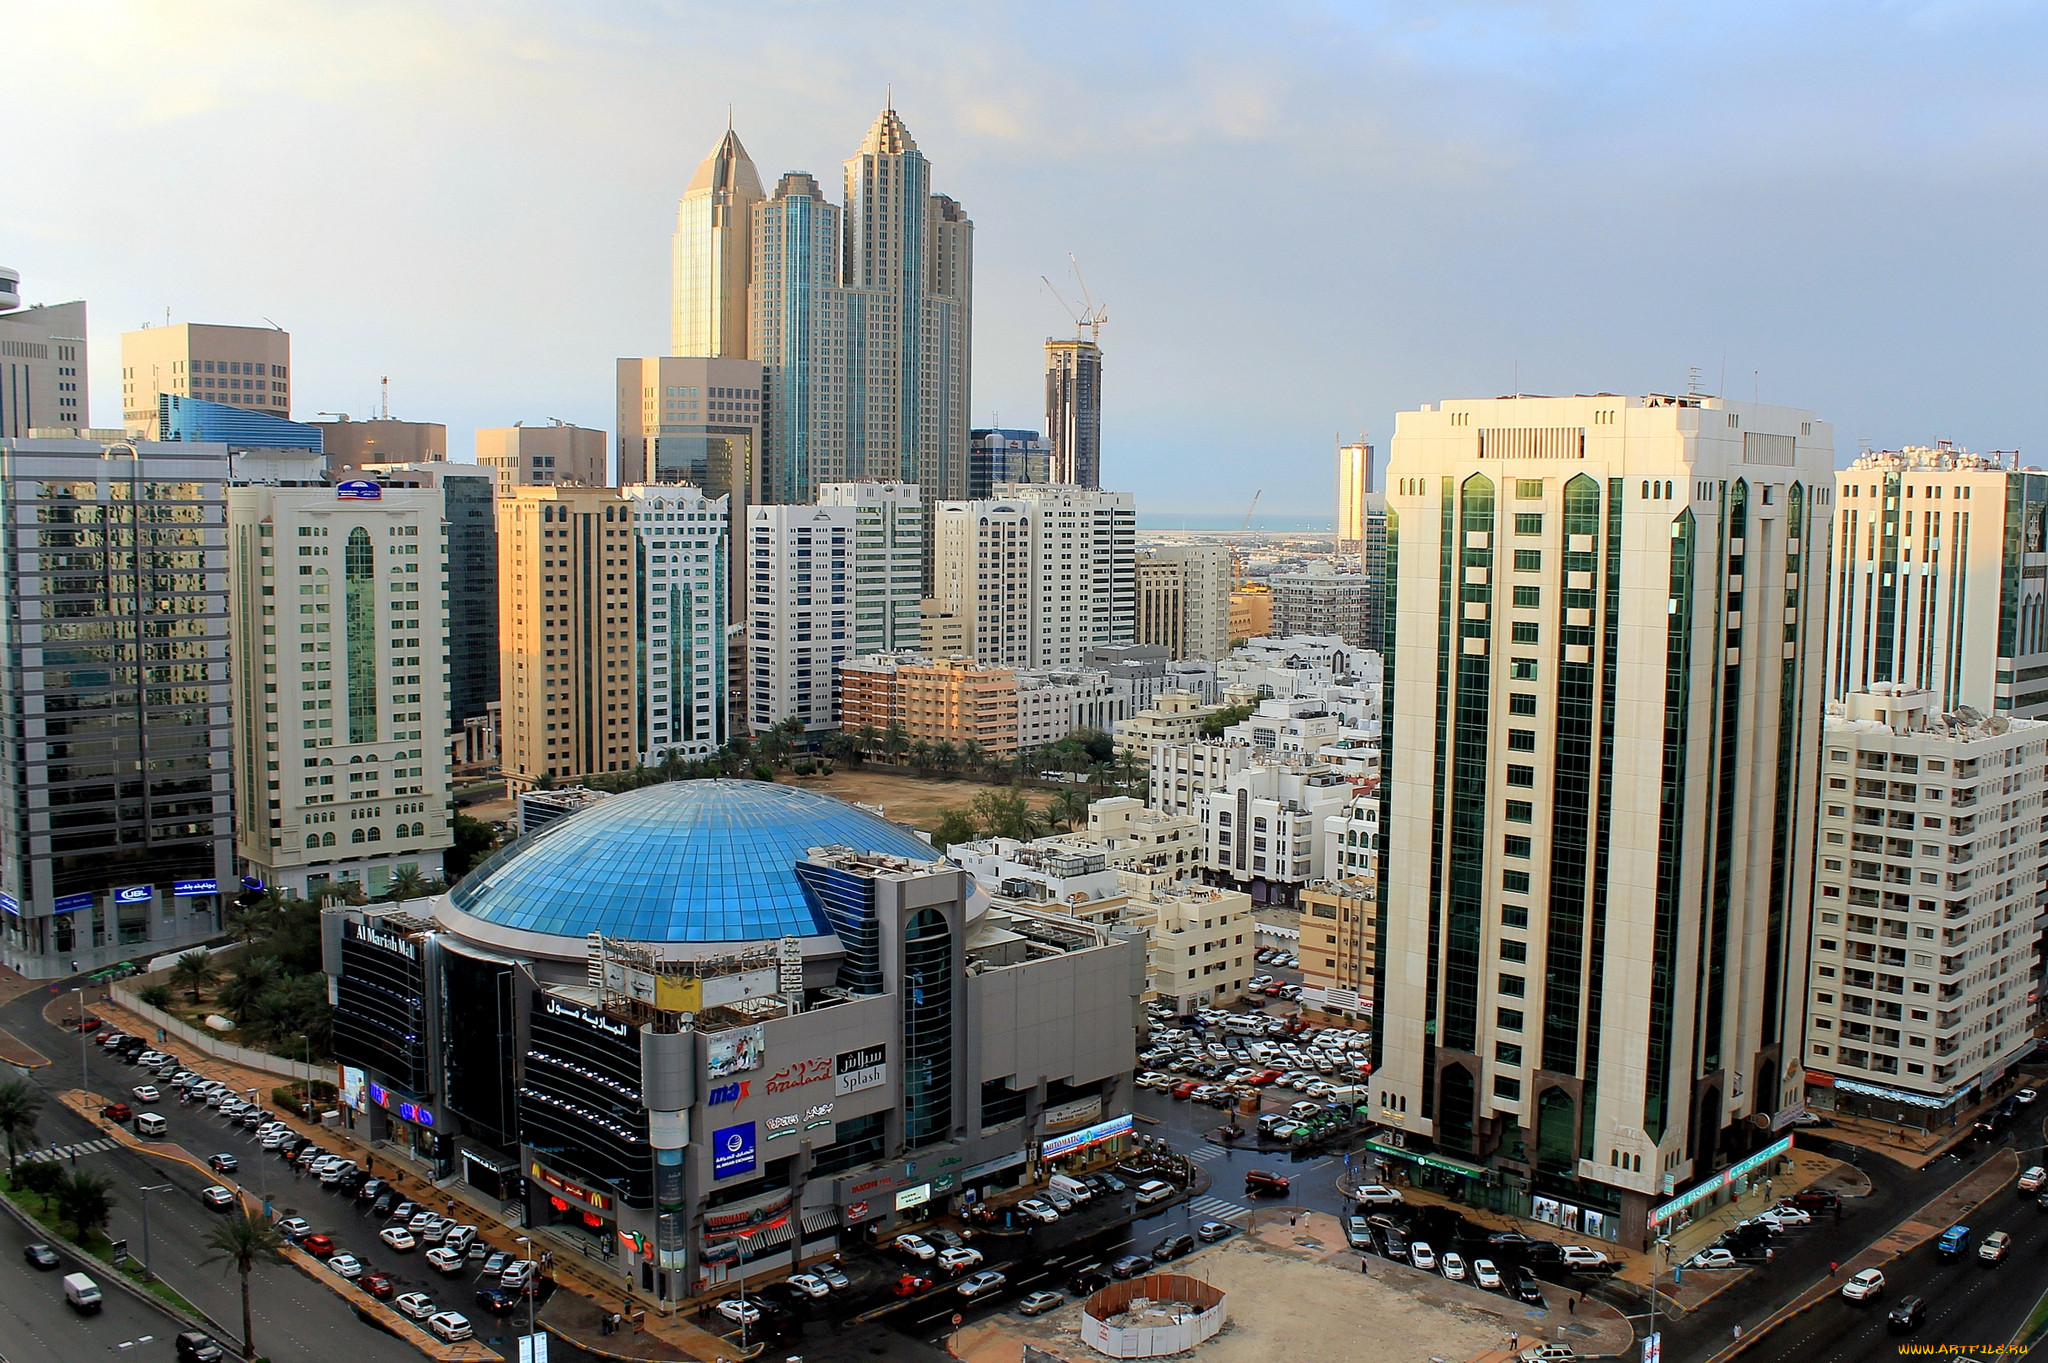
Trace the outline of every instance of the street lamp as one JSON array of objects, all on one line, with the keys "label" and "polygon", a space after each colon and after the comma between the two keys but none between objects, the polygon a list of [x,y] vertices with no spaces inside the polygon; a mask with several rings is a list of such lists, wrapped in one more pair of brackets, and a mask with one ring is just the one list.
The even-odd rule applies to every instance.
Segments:
[{"label": "street lamp", "polygon": [[[270,1216],[270,1201],[267,1189],[267,1164],[258,1156],[259,1186],[261,1192],[266,1222]],[[258,1102],[259,1088],[251,1087],[248,1091],[252,1105],[261,1106]]]},{"label": "street lamp", "polygon": [[78,987],[73,991],[76,996],[77,1022],[80,1040],[81,1076],[81,1094],[89,1099],[90,1089],[87,1067],[87,1034],[83,1028],[83,987]]},{"label": "street lamp", "polygon": [[[536,1353],[534,1336],[534,1303],[537,1292],[537,1283],[532,1274],[522,1283],[522,1293],[526,1295],[528,1307],[528,1329],[523,1356],[527,1363],[531,1363]],[[524,1260],[530,1264],[533,1260],[533,1247],[529,1236],[515,1237],[515,1242],[526,1247]]]},{"label": "street lamp", "polygon": [[754,1232],[750,1231],[739,1235],[739,1267],[740,1273],[739,1314],[741,1330],[741,1346],[743,1353],[749,1345],[747,1314],[748,1309],[746,1295],[746,1263],[749,1240]]},{"label": "street lamp", "polygon": [[174,1190],[174,1185],[160,1185],[144,1186],[139,1188],[143,1233],[143,1275],[146,1282],[153,1276],[150,1266],[149,1193]]}]

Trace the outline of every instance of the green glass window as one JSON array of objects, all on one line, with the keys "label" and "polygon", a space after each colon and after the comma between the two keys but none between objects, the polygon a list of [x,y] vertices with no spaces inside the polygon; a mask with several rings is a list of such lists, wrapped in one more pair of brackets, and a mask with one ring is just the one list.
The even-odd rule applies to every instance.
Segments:
[{"label": "green glass window", "polygon": [[1499,945],[1500,958],[1505,961],[1520,962],[1527,962],[1527,943],[1519,940],[1503,939]]},{"label": "green glass window", "polygon": [[1531,839],[1525,836],[1507,835],[1504,841],[1504,851],[1506,856],[1525,859],[1531,856]]},{"label": "green glass window", "polygon": [[1503,927],[1516,928],[1527,928],[1529,919],[1527,908],[1520,905],[1508,904],[1502,906],[1501,920]]},{"label": "green glass window", "polygon": [[1534,536],[1543,534],[1543,517],[1541,513],[1518,513],[1514,515],[1515,533],[1519,536]]},{"label": "green glass window", "polygon": [[1534,751],[1536,747],[1534,731],[1519,729],[1510,729],[1508,736],[1508,748],[1513,751]]},{"label": "green glass window", "polygon": [[1535,695],[1530,693],[1510,693],[1510,714],[1532,716],[1537,713],[1537,700]]},{"label": "green glass window", "polygon": [[1516,549],[1514,553],[1514,571],[1533,573],[1541,571],[1541,550]]},{"label": "green glass window", "polygon": [[1512,787],[1534,787],[1534,774],[1532,766],[1509,765],[1506,772],[1507,784]]},{"label": "green glass window", "polygon": [[1513,605],[1518,608],[1540,608],[1541,589],[1536,586],[1517,585],[1513,589]]},{"label": "green glass window", "polygon": [[1495,1049],[1495,1058],[1500,1063],[1519,1066],[1522,1062],[1522,1047],[1518,1044],[1506,1042],[1496,1042]]},{"label": "green glass window", "polygon": [[1521,1080],[1507,1076],[1495,1076],[1493,1083],[1494,1096],[1510,1100],[1518,1100],[1521,1095]]},{"label": "green glass window", "polygon": [[1523,997],[1526,992],[1526,982],[1523,976],[1502,973],[1497,976],[1497,992],[1504,997]]},{"label": "green glass window", "polygon": [[1520,1010],[1498,1007],[1496,1015],[1496,1025],[1499,1030],[1519,1032],[1523,1030],[1524,1016]]},{"label": "green glass window", "polygon": [[1534,621],[1513,621],[1511,628],[1511,642],[1519,644],[1531,644],[1539,642],[1539,625]]},{"label": "green glass window", "polygon": [[344,563],[349,726],[350,743],[377,742],[377,669],[375,616],[374,551],[368,531],[359,526],[351,530],[346,545]]},{"label": "green glass window", "polygon": [[1511,870],[1506,870],[1503,874],[1503,888],[1506,893],[1527,893],[1529,889],[1529,873]]},{"label": "green glass window", "polygon": [[1506,817],[1509,822],[1527,823],[1532,822],[1533,814],[1532,802],[1527,801],[1508,800],[1506,804]]},{"label": "green glass window", "polygon": [[1540,500],[1543,495],[1543,479],[1517,479],[1515,482],[1516,496],[1518,500]]},{"label": "green glass window", "polygon": [[1517,657],[1511,659],[1510,679],[1520,681],[1532,681],[1538,678],[1538,663],[1536,659]]}]

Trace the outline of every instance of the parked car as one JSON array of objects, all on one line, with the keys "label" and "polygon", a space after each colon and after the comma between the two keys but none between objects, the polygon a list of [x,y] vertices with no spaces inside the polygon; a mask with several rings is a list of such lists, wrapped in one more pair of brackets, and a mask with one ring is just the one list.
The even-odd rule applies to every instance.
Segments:
[{"label": "parked car", "polygon": [[1841,1207],[1841,1198],[1835,1193],[1812,1189],[1803,1189],[1788,1199],[1791,1205],[1811,1212],[1826,1211],[1833,1211]]},{"label": "parked car", "polygon": [[1362,1205],[1371,1206],[1400,1205],[1405,1201],[1399,1192],[1385,1185],[1373,1184],[1361,1187],[1357,1192],[1355,1201]]},{"label": "parked car", "polygon": [[1213,1243],[1229,1237],[1236,1229],[1225,1222],[1214,1221],[1204,1221],[1196,1230],[1197,1238],[1206,1243]]},{"label": "parked car", "polygon": [[812,1272],[826,1281],[831,1288],[838,1291],[847,1291],[853,1286],[851,1280],[835,1263],[825,1262],[813,1266]]},{"label": "parked car", "polygon": [[1127,1279],[1149,1272],[1154,1266],[1153,1262],[1148,1256],[1137,1254],[1123,1255],[1111,1262],[1109,1269],[1112,1277],[1120,1280]]},{"label": "parked car", "polygon": [[225,1212],[235,1207],[238,1200],[236,1194],[225,1186],[215,1185],[202,1190],[200,1200],[208,1209]]},{"label": "parked car", "polygon": [[1774,1221],[1781,1227],[1803,1227],[1811,1224],[1813,1218],[1809,1212],[1801,1208],[1781,1205],[1759,1215],[1759,1219],[1768,1219]]},{"label": "parked car", "polygon": [[1517,1355],[1518,1363],[1569,1363],[1579,1357],[1570,1345],[1554,1343],[1546,1343],[1524,1349]]},{"label": "parked car", "polygon": [[344,1253],[336,1253],[328,1258],[328,1267],[345,1279],[354,1280],[364,1272],[363,1264],[352,1254]]},{"label": "parked car", "polygon": [[1446,1279],[1461,1282],[1466,1280],[1467,1272],[1466,1264],[1461,1255],[1453,1251],[1446,1251],[1439,1257],[1439,1270]]},{"label": "parked car", "polygon": [[179,1363],[221,1363],[227,1356],[220,1344],[209,1336],[198,1332],[181,1332],[174,1339],[174,1354]]},{"label": "parked car", "polygon": [[412,1320],[424,1320],[436,1313],[436,1305],[427,1294],[414,1292],[401,1295],[395,1298],[392,1304],[395,1309]]},{"label": "parked car", "polygon": [[1163,1264],[1183,1257],[1193,1252],[1196,1246],[1196,1242],[1193,1236],[1183,1233],[1168,1237],[1157,1244],[1150,1252],[1150,1256],[1155,1264]]},{"label": "parked car", "polygon": [[1565,1265],[1577,1272],[1586,1273],[1613,1273],[1619,1266],[1604,1253],[1583,1246],[1567,1245],[1560,1247],[1560,1256]]},{"label": "parked car", "polygon": [[473,1337],[473,1330],[464,1316],[454,1312],[442,1312],[427,1318],[427,1329],[443,1342],[459,1342]]},{"label": "parked car", "polygon": [[794,1273],[785,1281],[794,1292],[811,1299],[819,1299],[829,1296],[831,1288],[823,1279],[808,1273]]},{"label": "parked car", "polygon": [[389,1226],[378,1232],[378,1238],[393,1250],[401,1252],[409,1252],[417,1247],[418,1241],[411,1231],[401,1226]]},{"label": "parked car", "polygon": [[891,1291],[894,1296],[901,1298],[907,1298],[934,1285],[932,1279],[907,1273],[900,1276],[891,1286]]},{"label": "parked car", "polygon": [[1016,1204],[1016,1210],[1025,1217],[1042,1224],[1048,1224],[1058,1221],[1060,1212],[1049,1202],[1037,1197],[1025,1199]]},{"label": "parked car", "polygon": [[1509,1271],[1508,1291],[1510,1295],[1526,1304],[1541,1307],[1545,1305],[1541,1284],[1525,1267],[1516,1266]]},{"label": "parked car", "polygon": [[1435,1271],[1437,1267],[1435,1251],[1427,1241],[1418,1240],[1411,1243],[1409,1250],[1409,1261],[1413,1267],[1426,1271]]},{"label": "parked car", "polygon": [[1373,1249],[1372,1232],[1364,1216],[1351,1215],[1345,1218],[1345,1230],[1347,1242],[1351,1248],[1364,1251]]},{"label": "parked car", "polygon": [[278,1231],[291,1240],[298,1241],[312,1232],[311,1224],[303,1218],[294,1216],[282,1219],[276,1223]]},{"label": "parked car", "polygon": [[1020,1301],[1017,1308],[1020,1314],[1027,1316],[1036,1316],[1057,1308],[1063,1304],[1064,1299],[1057,1291],[1039,1290],[1028,1295]]},{"label": "parked car", "polygon": [[428,1250],[424,1256],[425,1262],[445,1275],[453,1276],[464,1272],[466,1267],[466,1256],[443,1247]]},{"label": "parked car", "polygon": [[154,1084],[142,1084],[134,1087],[131,1091],[132,1096],[140,1102],[152,1104],[158,1102],[162,1096],[161,1090]]},{"label": "parked car", "polygon": [[481,1270],[482,1274],[486,1276],[499,1276],[512,1261],[513,1256],[504,1251],[495,1251],[488,1257]]},{"label": "parked car", "polygon": [[986,1270],[973,1275],[959,1284],[957,1290],[962,1297],[971,1300],[1000,1291],[1007,1283],[1007,1276],[1000,1272],[991,1270]]},{"label": "parked car", "polygon": [[1853,1276],[1840,1287],[1840,1296],[1846,1300],[1855,1301],[1867,1301],[1881,1294],[1885,1286],[1885,1278],[1878,1269],[1864,1269]]},{"label": "parked car", "polygon": [[1503,1285],[1503,1278],[1492,1260],[1479,1258],[1472,1261],[1472,1273],[1474,1282],[1482,1289],[1498,1291]]},{"label": "parked car", "polygon": [[512,1262],[500,1275],[500,1285],[508,1290],[523,1291],[528,1285],[536,1280],[538,1273],[538,1263],[530,1259],[519,1259]]},{"label": "parked car", "polygon": [[395,1296],[396,1280],[387,1273],[379,1271],[366,1274],[358,1280],[358,1286],[378,1300],[387,1300]]},{"label": "parked car", "polygon": [[960,1273],[979,1267],[985,1258],[980,1251],[966,1247],[940,1249],[936,1260],[939,1267],[949,1273]]},{"label": "parked car", "polygon": [[1711,1248],[1701,1251],[1684,1262],[1683,1267],[1693,1269],[1733,1270],[1739,1266],[1732,1252],[1724,1248]]},{"label": "parked car", "polygon": [[115,1102],[102,1107],[100,1115],[111,1120],[124,1123],[132,1119],[135,1110],[128,1104],[121,1102]]},{"label": "parked car", "polygon": [[925,1262],[935,1259],[937,1250],[921,1236],[916,1234],[904,1234],[897,1237],[894,1243],[894,1248],[899,1254],[916,1261]]},{"label": "parked car", "polygon": [[300,1241],[301,1248],[315,1257],[322,1258],[332,1255],[335,1251],[335,1244],[330,1236],[323,1234],[309,1234]]}]

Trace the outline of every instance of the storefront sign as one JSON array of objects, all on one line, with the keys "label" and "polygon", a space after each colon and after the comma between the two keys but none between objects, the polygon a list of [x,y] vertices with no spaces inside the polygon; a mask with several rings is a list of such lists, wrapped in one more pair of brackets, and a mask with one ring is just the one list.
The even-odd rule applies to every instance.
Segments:
[{"label": "storefront sign", "polygon": [[0,908],[11,914],[19,915],[20,909],[17,897],[0,890]]},{"label": "storefront sign", "polygon": [[1367,1148],[1394,1158],[1407,1160],[1422,1166],[1475,1179],[1483,1179],[1486,1175],[1486,1170],[1480,1167],[1449,1159],[1410,1151],[1397,1144],[1367,1141]]},{"label": "storefront sign", "polygon": [[1046,1108],[1042,1114],[1044,1130],[1049,1133],[1062,1132],[1097,1121],[1101,1116],[1102,1102],[1098,1095]]},{"label": "storefront sign", "polygon": [[155,888],[149,884],[116,888],[112,893],[113,901],[118,904],[132,904],[149,902],[153,897]]},{"label": "storefront sign", "polygon": [[219,894],[218,881],[213,879],[176,880],[173,890],[174,896],[199,896]]},{"label": "storefront sign", "polygon": [[530,1176],[544,1185],[568,1197],[576,1199],[599,1211],[610,1210],[612,1200],[608,1195],[583,1187],[545,1169],[536,1161],[530,1163],[529,1170]]},{"label": "storefront sign", "polygon": [[753,1121],[714,1131],[712,1146],[714,1179],[720,1179],[752,1172],[756,1166],[756,1127]]},{"label": "storefront sign", "polygon": [[768,1139],[795,1133],[801,1119],[800,1114],[791,1113],[770,1117],[763,1123],[769,1133]]},{"label": "storefront sign", "polygon": [[828,1102],[809,1106],[803,1114],[804,1119],[804,1129],[811,1130],[830,1124],[832,1120],[831,1115],[835,1107],[835,1103]]},{"label": "storefront sign", "polygon": [[366,1075],[362,1069],[348,1066],[341,1066],[340,1101],[358,1111],[364,1110],[366,1103]]},{"label": "storefront sign", "polygon": [[771,1094],[792,1090],[816,1082],[832,1078],[835,1072],[833,1062],[823,1056],[803,1061],[785,1068],[769,1078],[766,1084],[766,1091]]},{"label": "storefront sign", "polygon": [[584,1026],[619,1039],[624,1039],[629,1033],[629,1027],[624,1023],[577,1004],[569,1003],[553,996],[548,996],[543,1010],[549,1015],[578,1023]]},{"label": "storefront sign", "polygon": [[895,1210],[900,1212],[929,1202],[932,1194],[932,1185],[928,1182],[897,1191],[894,1202]]},{"label": "storefront sign", "polygon": [[711,1034],[707,1041],[709,1077],[715,1079],[760,1068],[765,1060],[765,1028],[758,1023]]},{"label": "storefront sign", "polygon": [[400,955],[410,961],[417,961],[417,947],[412,941],[393,932],[364,923],[350,922],[348,926],[351,936],[364,943],[390,953]]},{"label": "storefront sign", "polygon": [[887,1080],[886,1045],[876,1045],[838,1054],[835,1061],[835,1093],[843,1096],[883,1085]]},{"label": "storefront sign", "polygon": [[714,1106],[739,1101],[749,1096],[751,1081],[736,1081],[709,1089],[706,1100],[707,1104]]},{"label": "storefront sign", "polygon": [[1130,1131],[1132,1127],[1132,1118],[1129,1113],[1069,1134],[1047,1139],[1042,1142],[1040,1153],[1043,1159],[1056,1159],[1081,1149],[1113,1139]]},{"label": "storefront sign", "polygon": [[781,939],[778,957],[778,982],[780,992],[787,996],[801,998],[804,988],[804,961],[800,937],[786,935]]},{"label": "storefront sign", "polygon": [[401,1120],[430,1129],[436,1125],[432,1111],[423,1105],[402,1101],[391,1108]]},{"label": "storefront sign", "polygon": [[381,500],[382,492],[381,486],[373,481],[350,479],[335,484],[335,493],[337,500]]},{"label": "storefront sign", "polygon": [[968,1181],[1025,1164],[1027,1158],[1025,1150],[1020,1149],[1015,1152],[973,1165],[961,1171],[958,1177],[964,1181]]},{"label": "storefront sign", "polygon": [[1773,1160],[1781,1157],[1792,1149],[1792,1139],[1788,1136],[1735,1164],[1678,1197],[1651,1210],[1646,1222],[1652,1230],[1685,1209],[1731,1185],[1736,1181]]},{"label": "storefront sign", "polygon": [[90,892],[81,892],[56,897],[53,903],[53,913],[60,914],[89,909],[93,906],[94,895]]},{"label": "storefront sign", "polygon": [[704,1214],[703,1220],[703,1234],[706,1239],[732,1236],[761,1225],[779,1216],[790,1203],[792,1195],[788,1189],[767,1197],[736,1210],[721,1210]]},{"label": "storefront sign", "polygon": [[845,1209],[846,1220],[857,1221],[867,1216],[870,1210],[870,1205],[867,1201],[853,1203]]}]

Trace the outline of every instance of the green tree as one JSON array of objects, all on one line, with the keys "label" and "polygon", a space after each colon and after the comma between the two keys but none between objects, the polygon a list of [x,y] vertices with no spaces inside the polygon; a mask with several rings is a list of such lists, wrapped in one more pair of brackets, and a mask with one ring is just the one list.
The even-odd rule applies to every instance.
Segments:
[{"label": "green tree", "polygon": [[1049,808],[1054,817],[1072,830],[1085,824],[1091,800],[1087,791],[1077,786],[1066,786],[1054,795]]},{"label": "green tree", "polygon": [[35,1195],[40,1199],[43,1210],[47,1211],[55,1189],[62,1180],[66,1172],[64,1166],[51,1161],[34,1161],[20,1166],[13,1174],[13,1180],[17,1186]]},{"label": "green tree", "polygon": [[986,837],[997,836],[1028,840],[1034,832],[1032,814],[1028,800],[1022,792],[1012,789],[989,789],[977,795],[972,803],[972,813]]},{"label": "green tree", "polygon": [[142,1003],[158,1009],[168,1009],[174,1001],[173,990],[167,985],[160,982],[143,987],[137,995]]},{"label": "green tree", "polygon": [[87,1170],[70,1170],[63,1175],[53,1190],[52,1197],[61,1219],[71,1224],[79,1241],[83,1243],[95,1232],[103,1230],[111,1217],[113,1180],[107,1176]]},{"label": "green tree", "polygon": [[1200,734],[1206,738],[1220,738],[1226,728],[1244,722],[1255,710],[1255,704],[1247,703],[1238,705],[1226,706],[1200,720]]},{"label": "green tree", "polygon": [[954,806],[943,809],[932,832],[934,843],[941,851],[956,843],[974,841],[978,835],[975,818],[966,808]]},{"label": "green tree", "polygon": [[989,756],[977,739],[971,737],[962,741],[959,748],[959,766],[962,771],[970,776],[980,773],[989,760]]},{"label": "green tree", "polygon": [[251,1275],[257,1263],[279,1264],[284,1262],[281,1252],[284,1237],[262,1214],[239,1209],[210,1230],[204,1242],[209,1251],[205,1263],[223,1263],[223,1272],[232,1267],[240,1276],[243,1334],[242,1356],[245,1360],[256,1358],[253,1330]]},{"label": "green tree", "polygon": [[210,953],[202,949],[184,953],[178,957],[171,970],[170,980],[177,988],[190,990],[192,1004],[200,1004],[202,990],[213,984],[218,977],[218,972],[213,963]]},{"label": "green tree", "polygon": [[958,766],[959,760],[958,748],[949,740],[941,740],[933,745],[931,756],[932,765],[940,771],[951,772]]},{"label": "green tree", "polygon": [[496,830],[490,823],[458,812],[454,817],[452,832],[452,847],[444,859],[447,875],[452,883],[458,881],[495,848],[498,840]]},{"label": "green tree", "polygon": [[427,882],[416,866],[406,865],[399,868],[391,877],[384,897],[396,901],[418,898],[425,893]]},{"label": "green tree", "polygon": [[226,981],[217,989],[216,1002],[233,1016],[238,1023],[246,1022],[254,1005],[279,979],[282,972],[276,958],[244,954],[233,966]]},{"label": "green tree", "polygon": [[14,1177],[18,1151],[34,1139],[45,1100],[40,1090],[26,1080],[10,1080],[0,1083],[0,1136],[4,1136],[7,1145],[10,1179]]},{"label": "green tree", "polygon": [[891,720],[881,736],[881,747],[886,757],[893,763],[897,763],[912,745],[905,728],[900,720]]}]

